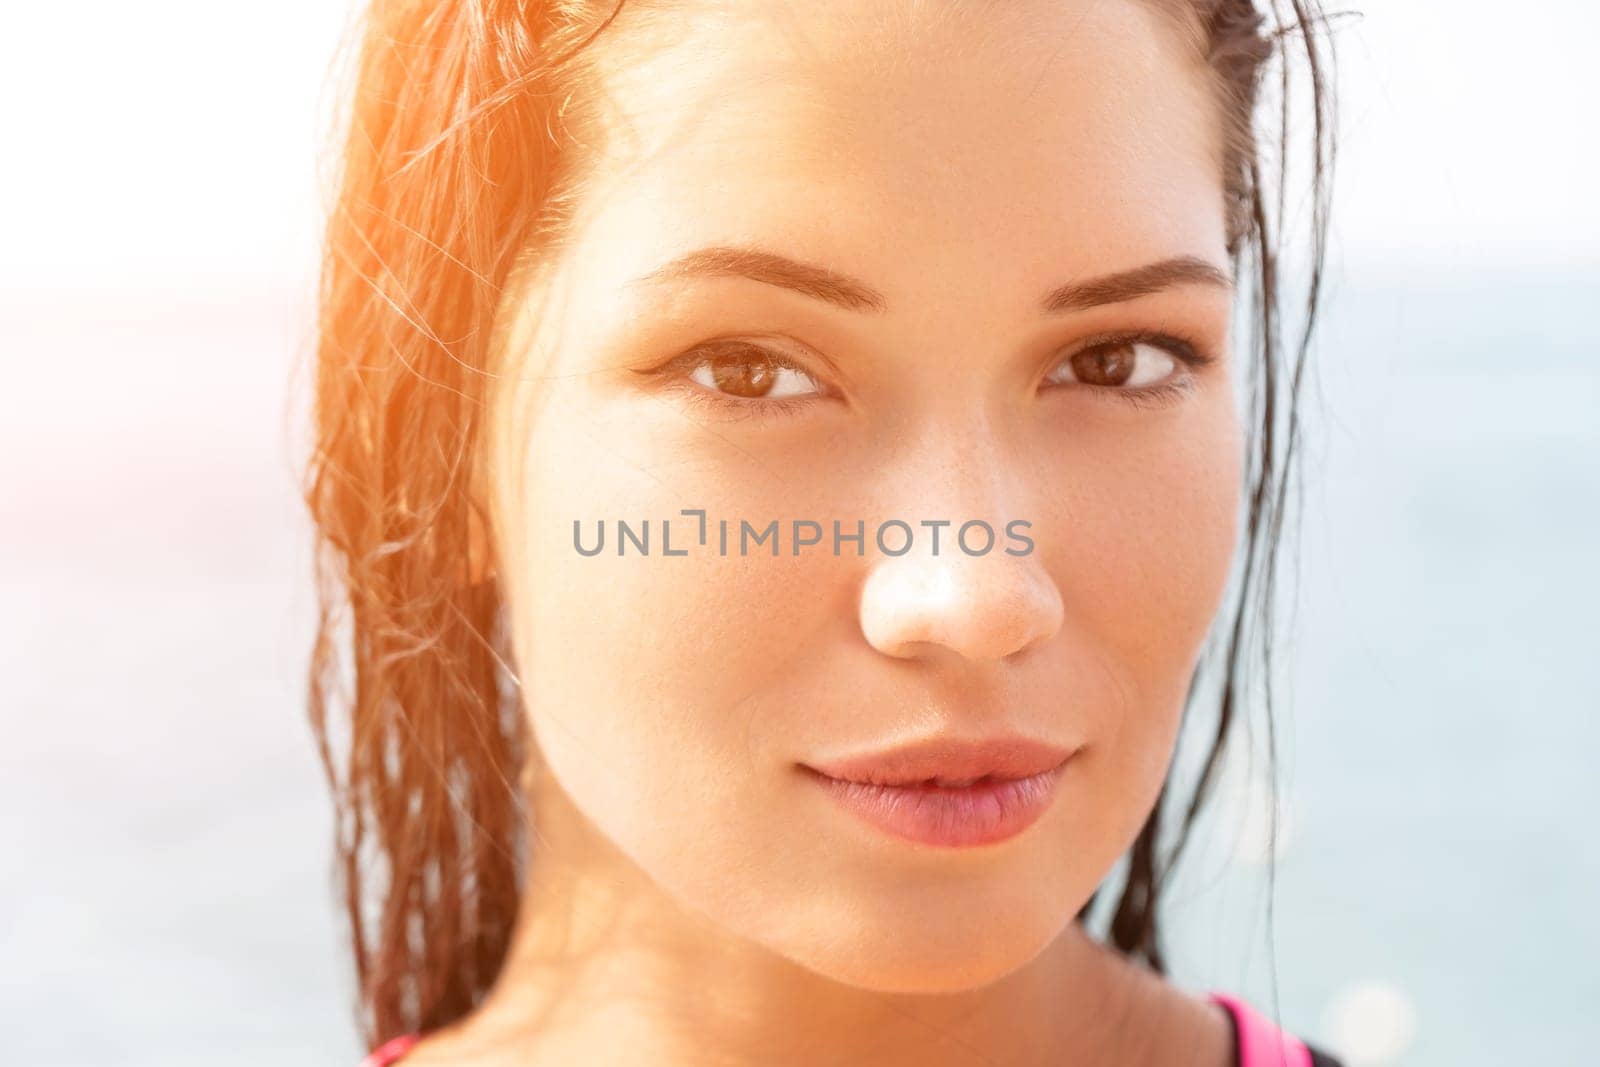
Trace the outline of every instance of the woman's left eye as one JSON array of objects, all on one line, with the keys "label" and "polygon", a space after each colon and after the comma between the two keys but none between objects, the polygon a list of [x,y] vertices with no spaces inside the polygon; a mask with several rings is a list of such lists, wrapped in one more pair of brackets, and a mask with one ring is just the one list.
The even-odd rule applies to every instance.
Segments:
[{"label": "woman's left eye", "polygon": [[1158,387],[1172,379],[1180,368],[1180,362],[1172,353],[1157,343],[1134,339],[1119,339],[1085,346],[1065,359],[1053,370],[1046,380],[1052,383],[1064,382],[1114,390],[1147,390]]}]

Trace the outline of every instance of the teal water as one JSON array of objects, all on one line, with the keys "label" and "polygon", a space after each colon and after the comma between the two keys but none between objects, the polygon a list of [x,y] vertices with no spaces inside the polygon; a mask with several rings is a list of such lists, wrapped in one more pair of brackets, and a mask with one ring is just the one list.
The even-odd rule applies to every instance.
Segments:
[{"label": "teal water", "polygon": [[[1308,409],[1308,476],[1298,617],[1281,709],[1283,816],[1290,825],[1277,865],[1273,938],[1266,935],[1263,863],[1191,864],[1191,894],[1173,911],[1187,976],[1230,984],[1270,1007],[1275,954],[1277,1006],[1285,1023],[1360,1062],[1434,1065],[1590,1062],[1600,1041],[1600,918],[1600,836],[1593,825],[1600,808],[1600,685],[1595,672],[1600,594],[1600,271],[1543,274],[1431,274],[1337,287],[1317,356],[1324,400]],[[1237,959],[1240,938],[1253,946],[1247,965]]]}]

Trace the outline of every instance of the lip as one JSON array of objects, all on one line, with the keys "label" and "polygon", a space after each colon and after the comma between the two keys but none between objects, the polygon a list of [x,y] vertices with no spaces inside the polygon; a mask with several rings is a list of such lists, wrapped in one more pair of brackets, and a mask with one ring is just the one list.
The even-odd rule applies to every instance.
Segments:
[{"label": "lip", "polygon": [[806,765],[827,777],[843,781],[886,786],[902,786],[939,779],[951,783],[988,776],[1005,779],[1024,779],[1057,767],[1073,754],[1073,749],[1018,735],[969,740],[941,735],[878,752]]},{"label": "lip", "polygon": [[939,737],[884,751],[802,767],[836,802],[874,827],[893,836],[931,846],[957,848],[993,844],[1014,837],[1036,822],[1047,811],[1066,765],[1075,750],[1024,737],[1013,736],[973,741]]}]

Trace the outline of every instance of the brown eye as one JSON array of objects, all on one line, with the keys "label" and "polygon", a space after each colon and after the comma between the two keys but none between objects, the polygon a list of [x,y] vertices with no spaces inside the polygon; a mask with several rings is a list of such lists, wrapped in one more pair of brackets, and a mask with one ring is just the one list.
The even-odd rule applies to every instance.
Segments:
[{"label": "brown eye", "polygon": [[1095,387],[1118,388],[1129,387],[1138,388],[1156,384],[1171,378],[1178,368],[1177,359],[1158,345],[1139,341],[1125,340],[1091,345],[1080,350],[1063,362],[1052,377]]},{"label": "brown eye", "polygon": [[1124,384],[1132,374],[1135,361],[1134,345],[1130,343],[1116,343],[1093,347],[1075,354],[1070,360],[1074,377],[1085,384],[1115,386]]},{"label": "brown eye", "polygon": [[743,398],[758,398],[766,395],[776,381],[777,369],[770,358],[759,350],[748,349],[722,352],[707,360],[713,386],[720,391]]},{"label": "brown eye", "polygon": [[818,383],[805,371],[760,346],[735,343],[706,350],[688,377],[693,382],[718,395],[746,400],[786,398],[821,392]]}]

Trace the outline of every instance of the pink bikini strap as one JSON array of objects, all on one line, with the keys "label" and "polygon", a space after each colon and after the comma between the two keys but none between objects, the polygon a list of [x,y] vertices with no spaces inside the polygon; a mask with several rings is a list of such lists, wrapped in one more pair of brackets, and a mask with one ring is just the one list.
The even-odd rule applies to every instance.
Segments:
[{"label": "pink bikini strap", "polygon": [[1282,1030],[1243,999],[1224,992],[1212,991],[1205,994],[1212,1000],[1223,1005],[1234,1017],[1238,1034],[1239,1067],[1312,1067],[1313,1063],[1309,1049],[1298,1039]]},{"label": "pink bikini strap", "polygon": [[396,1037],[373,1049],[361,1062],[360,1067],[391,1067],[406,1053],[410,1051],[420,1040],[420,1035],[410,1034]]}]

